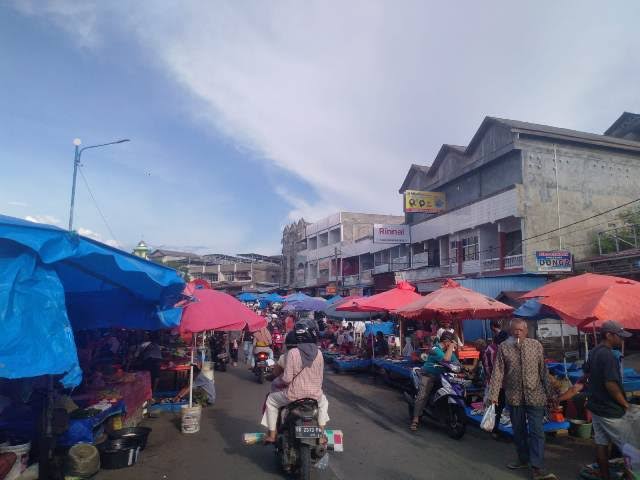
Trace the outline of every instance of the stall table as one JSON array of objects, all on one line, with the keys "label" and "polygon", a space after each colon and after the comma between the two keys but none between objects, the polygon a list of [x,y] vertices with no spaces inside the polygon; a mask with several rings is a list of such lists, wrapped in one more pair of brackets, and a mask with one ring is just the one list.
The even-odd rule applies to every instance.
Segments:
[{"label": "stall table", "polygon": [[371,367],[372,363],[371,359],[348,358],[342,357],[335,357],[333,363],[333,367],[336,372],[346,372],[365,371]]},{"label": "stall table", "polygon": [[119,415],[125,413],[125,401],[119,400],[95,416],[81,419],[71,419],[69,423],[69,428],[58,440],[58,444],[62,446],[72,446],[78,443],[96,443],[103,431],[102,426],[106,420],[115,415]]},{"label": "stall table", "polygon": [[[544,423],[543,428],[544,432],[548,433],[552,433],[568,429],[570,425],[569,421],[559,422],[551,422],[549,421]],[[470,407],[466,407],[466,411],[468,419],[472,422],[480,425],[483,415],[481,414],[476,415],[472,415],[473,409]],[[513,430],[511,426],[506,426],[501,424],[499,427],[499,431],[513,438]]]}]

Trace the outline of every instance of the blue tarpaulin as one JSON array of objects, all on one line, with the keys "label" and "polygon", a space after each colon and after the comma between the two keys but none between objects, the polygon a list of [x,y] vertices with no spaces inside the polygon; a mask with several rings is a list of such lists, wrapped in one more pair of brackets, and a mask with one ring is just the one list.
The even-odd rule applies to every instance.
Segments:
[{"label": "blue tarpaulin", "polygon": [[180,310],[173,307],[180,298],[185,284],[175,270],[155,264],[95,241],[53,226],[39,224],[0,215],[0,323],[3,333],[0,339],[0,378],[19,378],[50,374],[69,373],[63,382],[67,386],[77,385],[81,378],[71,326],[77,330],[116,327],[143,329],[173,328],[180,323]]},{"label": "blue tarpaulin", "polygon": [[343,299],[344,298],[340,295],[334,295],[334,296],[330,298],[327,300],[327,304],[333,304]]},{"label": "blue tarpaulin", "polygon": [[245,302],[254,302],[259,298],[256,294],[248,292],[244,292],[236,296],[236,298],[240,301]]},{"label": "blue tarpaulin", "polygon": [[375,335],[378,331],[382,332],[385,335],[394,335],[395,330],[395,326],[394,322],[387,322],[375,323],[366,324],[365,336],[373,334]]}]

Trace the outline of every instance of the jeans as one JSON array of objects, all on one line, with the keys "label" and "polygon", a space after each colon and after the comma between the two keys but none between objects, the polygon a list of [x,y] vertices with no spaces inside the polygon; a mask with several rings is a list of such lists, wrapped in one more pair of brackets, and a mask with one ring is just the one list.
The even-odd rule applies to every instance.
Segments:
[{"label": "jeans", "polygon": [[499,393],[498,403],[495,410],[496,415],[495,420],[495,425],[493,433],[499,433],[499,427],[502,414],[503,410],[504,410],[506,401],[505,396],[505,392],[502,388]]},{"label": "jeans", "polygon": [[517,450],[519,461],[522,463],[528,463],[535,469],[544,469],[544,448],[545,438],[543,428],[543,423],[545,407],[529,406],[523,405],[521,406],[510,406],[511,419],[514,435],[514,440]]}]

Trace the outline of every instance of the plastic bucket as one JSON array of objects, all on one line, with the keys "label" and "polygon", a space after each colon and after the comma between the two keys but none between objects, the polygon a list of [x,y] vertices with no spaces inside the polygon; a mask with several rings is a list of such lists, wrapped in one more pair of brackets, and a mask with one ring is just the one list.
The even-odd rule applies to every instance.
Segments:
[{"label": "plastic bucket", "polygon": [[148,437],[152,430],[151,428],[141,427],[130,427],[114,431],[109,434],[109,439],[118,439],[122,438],[131,439],[139,442],[141,451],[146,448]]},{"label": "plastic bucket", "polygon": [[200,405],[194,405],[192,408],[187,405],[183,405],[181,408],[181,415],[182,419],[181,423],[182,429],[181,428],[182,433],[187,434],[195,433],[199,432],[200,428],[201,412],[202,410]]},{"label": "plastic bucket", "polygon": [[11,470],[9,471],[4,480],[14,480],[19,477],[22,472],[27,468],[28,464],[30,448],[32,443],[28,442],[27,443],[16,445],[6,445],[0,447],[0,453],[6,453],[10,452],[15,453],[17,459]]},{"label": "plastic bucket", "polygon": [[587,439],[591,438],[592,427],[592,423],[588,422],[584,420],[574,419],[569,419],[570,424],[569,433],[574,437],[583,439]]}]

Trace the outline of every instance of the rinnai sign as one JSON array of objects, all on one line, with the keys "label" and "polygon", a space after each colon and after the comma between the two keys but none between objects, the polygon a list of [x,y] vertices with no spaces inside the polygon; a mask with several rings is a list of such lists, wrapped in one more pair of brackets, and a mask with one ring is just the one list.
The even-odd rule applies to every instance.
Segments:
[{"label": "rinnai sign", "polygon": [[552,251],[536,251],[536,258],[537,270],[540,272],[572,272],[573,268],[572,257],[570,251],[558,250]]},{"label": "rinnai sign", "polygon": [[392,225],[374,224],[374,243],[393,244],[406,244],[410,243],[410,225]]}]

